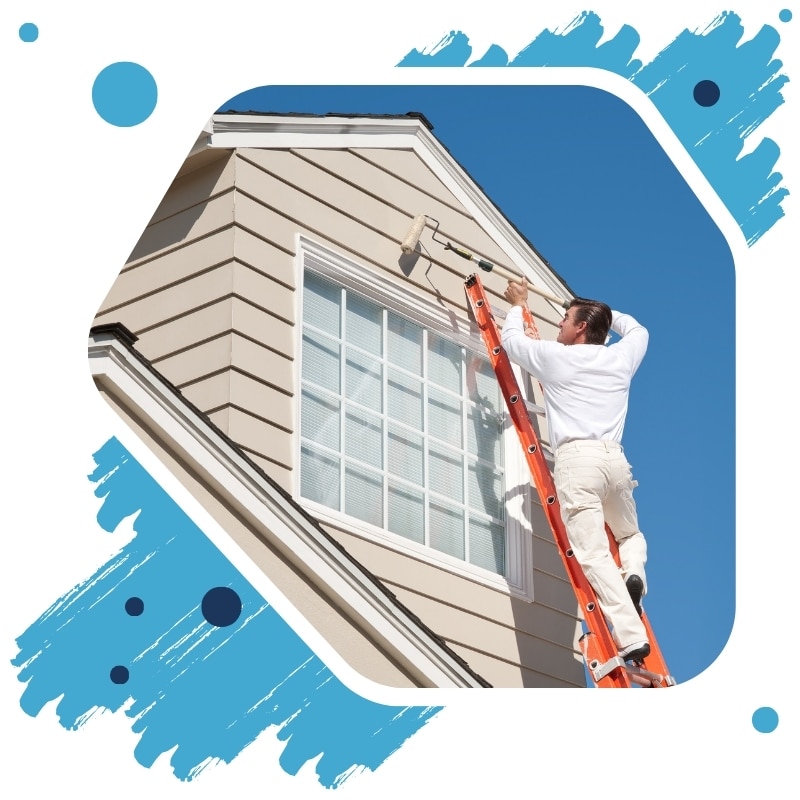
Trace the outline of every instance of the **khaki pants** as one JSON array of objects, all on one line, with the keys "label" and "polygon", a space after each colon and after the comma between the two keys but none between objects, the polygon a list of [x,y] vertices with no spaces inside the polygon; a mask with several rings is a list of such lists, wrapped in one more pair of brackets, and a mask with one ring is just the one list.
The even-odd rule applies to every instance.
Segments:
[{"label": "khaki pants", "polygon": [[[639,528],[633,491],[637,483],[632,477],[631,469],[620,444],[607,440],[579,440],[565,443],[556,449],[554,480],[568,538],[576,559],[596,593],[600,608],[612,629],[613,638],[620,649],[647,640],[645,628],[631,600],[625,584],[628,575],[636,574],[645,582],[646,542]],[[610,551],[604,523],[609,525],[618,543],[621,569],[616,564]]]}]

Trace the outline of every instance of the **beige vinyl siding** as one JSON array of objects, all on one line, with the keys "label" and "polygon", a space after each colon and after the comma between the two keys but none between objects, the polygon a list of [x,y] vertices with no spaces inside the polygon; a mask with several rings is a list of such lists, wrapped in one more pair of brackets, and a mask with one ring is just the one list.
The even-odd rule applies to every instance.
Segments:
[{"label": "beige vinyl siding", "polygon": [[[205,153],[181,171],[98,312],[96,322],[122,322],[139,337],[135,347],[285,490],[294,491],[297,412],[296,293],[299,277],[295,259],[298,233],[369,270],[404,296],[426,298],[464,322],[469,318],[463,279],[478,268],[430,240],[431,228],[424,230],[421,253],[403,257],[399,246],[417,214],[429,214],[441,223],[437,237],[510,269],[506,255],[412,150],[242,149],[212,157]],[[494,686],[584,685],[583,667],[575,657],[577,604],[540,511],[534,538],[534,604],[343,531],[336,532],[344,546]],[[532,294],[531,303],[542,338],[552,338],[562,313]],[[480,273],[492,304],[503,310],[505,281],[494,274]]]}]

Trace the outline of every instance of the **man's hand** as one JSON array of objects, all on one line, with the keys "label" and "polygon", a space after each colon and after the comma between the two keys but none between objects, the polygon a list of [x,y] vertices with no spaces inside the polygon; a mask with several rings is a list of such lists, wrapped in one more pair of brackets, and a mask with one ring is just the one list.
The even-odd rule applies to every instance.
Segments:
[{"label": "man's hand", "polygon": [[527,280],[523,277],[522,282],[509,281],[504,294],[505,299],[513,306],[524,306],[527,304],[528,290]]}]

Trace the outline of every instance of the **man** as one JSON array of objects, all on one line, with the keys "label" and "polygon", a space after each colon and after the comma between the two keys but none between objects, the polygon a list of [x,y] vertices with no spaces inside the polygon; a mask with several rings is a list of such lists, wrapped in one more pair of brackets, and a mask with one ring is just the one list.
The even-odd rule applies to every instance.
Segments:
[{"label": "man", "polygon": [[[620,656],[629,661],[642,661],[651,651],[641,616],[641,598],[646,592],[646,542],[639,528],[632,491],[636,484],[621,445],[631,380],[646,353],[649,332],[632,317],[612,310],[604,303],[578,298],[572,300],[560,324],[556,342],[536,340],[523,323],[522,308],[527,304],[528,288],[525,279],[521,282],[509,281],[504,297],[512,304],[502,331],[502,343],[510,359],[537,378],[542,386],[551,442],[555,450],[554,481],[570,546],[597,596],[599,606],[608,621]],[[604,526],[607,521],[618,543],[621,569],[615,565]],[[605,346],[609,328],[622,338],[611,346]]]}]

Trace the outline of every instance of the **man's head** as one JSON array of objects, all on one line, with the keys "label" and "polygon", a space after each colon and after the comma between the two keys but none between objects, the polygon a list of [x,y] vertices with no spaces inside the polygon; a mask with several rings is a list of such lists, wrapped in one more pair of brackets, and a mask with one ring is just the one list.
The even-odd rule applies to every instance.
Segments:
[{"label": "man's head", "polygon": [[574,298],[570,303],[563,320],[559,324],[558,342],[568,345],[577,344],[603,344],[607,338],[612,320],[612,313],[610,307],[604,303],[582,298]]}]

